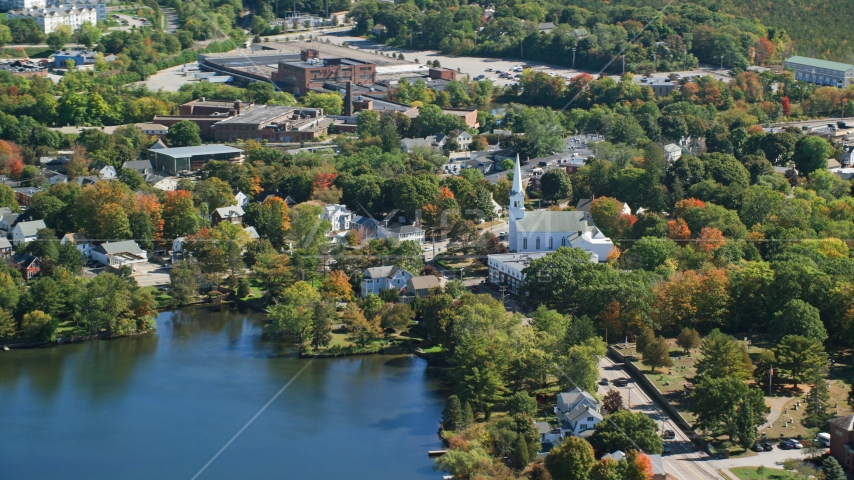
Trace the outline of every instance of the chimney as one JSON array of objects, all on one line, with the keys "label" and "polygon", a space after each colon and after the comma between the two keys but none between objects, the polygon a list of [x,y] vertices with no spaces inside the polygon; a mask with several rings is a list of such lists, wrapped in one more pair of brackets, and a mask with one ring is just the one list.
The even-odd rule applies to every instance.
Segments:
[{"label": "chimney", "polygon": [[352,91],[352,83],[347,80],[345,89],[344,108],[344,116],[353,116]]},{"label": "chimney", "polygon": [[235,109],[237,115],[240,115],[241,111],[241,102],[239,101],[235,101],[233,107],[234,105],[234,111]]}]

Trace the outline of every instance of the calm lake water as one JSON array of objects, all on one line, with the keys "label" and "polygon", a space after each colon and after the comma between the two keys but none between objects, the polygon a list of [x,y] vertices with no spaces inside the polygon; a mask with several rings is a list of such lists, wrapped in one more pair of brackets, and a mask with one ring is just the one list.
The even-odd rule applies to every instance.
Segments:
[{"label": "calm lake water", "polygon": [[[260,316],[254,313],[218,312],[191,309],[160,314],[157,334],[49,348],[0,352],[0,479],[70,478],[105,479],[191,479],[309,360],[297,358],[293,348],[262,340]],[[441,447],[435,432],[443,403],[435,373],[417,356],[370,356],[313,360],[301,374],[197,479],[278,478],[309,479],[441,479],[426,451]]]}]

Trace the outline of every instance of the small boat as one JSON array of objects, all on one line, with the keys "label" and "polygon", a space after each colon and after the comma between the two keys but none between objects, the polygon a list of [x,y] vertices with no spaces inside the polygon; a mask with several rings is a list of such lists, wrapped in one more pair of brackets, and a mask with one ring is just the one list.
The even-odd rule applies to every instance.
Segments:
[{"label": "small boat", "polygon": [[428,456],[431,457],[436,457],[444,455],[447,451],[448,450],[435,450],[431,451],[428,451]]}]

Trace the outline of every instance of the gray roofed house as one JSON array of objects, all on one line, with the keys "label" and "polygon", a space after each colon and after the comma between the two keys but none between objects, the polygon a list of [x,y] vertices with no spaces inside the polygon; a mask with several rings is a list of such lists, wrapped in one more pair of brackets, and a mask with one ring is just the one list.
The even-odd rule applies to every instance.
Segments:
[{"label": "gray roofed house", "polygon": [[414,276],[407,281],[405,295],[401,297],[405,302],[410,302],[418,298],[429,296],[431,291],[436,288],[443,288],[447,279],[434,276],[435,275],[423,275],[421,276]]},{"label": "gray roofed house", "polygon": [[254,226],[248,226],[243,228],[244,229],[252,240],[259,240],[260,236]]},{"label": "gray roofed house", "polygon": [[421,243],[424,241],[425,234],[424,230],[419,227],[411,225],[405,225],[397,223],[393,223],[387,226],[379,226],[379,234],[383,237],[393,237],[400,241],[415,241]]},{"label": "gray roofed house", "polygon": [[549,33],[555,28],[555,24],[552,22],[543,22],[545,23],[540,23],[538,26],[539,31],[545,33]]},{"label": "gray roofed house", "polygon": [[363,272],[363,276],[361,284],[361,296],[365,297],[371,294],[379,295],[383,290],[395,288],[398,292],[406,286],[408,280],[414,276],[411,273],[397,266],[392,265],[390,266],[372,267],[367,269]]},{"label": "gray roofed house", "polygon": [[38,230],[46,228],[46,226],[43,220],[34,220],[36,221],[21,222],[17,223],[12,229],[12,239],[16,246],[22,243],[27,243],[35,240],[37,237]]},{"label": "gray roofed house", "polygon": [[0,257],[7,258],[5,259],[10,259],[13,253],[12,248],[12,244],[5,238],[0,236]]},{"label": "gray roofed house", "polygon": [[91,176],[83,176],[75,177],[75,181],[78,185],[83,186],[91,185],[96,183],[100,179],[96,174]]},{"label": "gray roofed house", "polygon": [[223,221],[227,221],[233,224],[237,224],[242,223],[242,218],[245,212],[238,206],[234,205],[232,206],[222,207],[215,209],[212,215],[211,214],[212,225],[215,225]]},{"label": "gray roofed house", "polygon": [[125,241],[111,242],[104,243],[95,247],[91,251],[92,259],[101,263],[118,269],[124,266],[129,266],[133,269],[133,264],[147,262],[147,252],[140,247],[134,240],[123,240]]},{"label": "gray roofed house", "polygon": [[582,405],[587,405],[598,410],[599,406],[599,403],[593,396],[577,387],[567,392],[562,392],[557,395],[557,409],[561,409],[567,411],[575,409]]},{"label": "gray roofed house", "polygon": [[16,224],[21,214],[13,213],[7,211],[6,213],[0,211],[0,231],[4,232],[8,234]]},{"label": "gray roofed house", "polygon": [[148,160],[137,160],[135,161],[128,161],[123,164],[122,167],[124,170],[125,168],[134,170],[143,175],[148,174],[153,172],[153,168],[151,162]]}]

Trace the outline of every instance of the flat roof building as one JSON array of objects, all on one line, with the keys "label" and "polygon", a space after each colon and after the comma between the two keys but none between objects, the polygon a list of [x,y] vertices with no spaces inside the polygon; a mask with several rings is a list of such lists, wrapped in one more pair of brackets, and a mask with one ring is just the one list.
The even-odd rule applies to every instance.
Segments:
[{"label": "flat roof building", "polygon": [[208,161],[217,160],[242,163],[243,159],[243,150],[223,145],[203,145],[201,146],[152,149],[148,149],[148,158],[156,173],[167,172],[172,173],[196,171],[202,168]]},{"label": "flat roof building", "polygon": [[212,125],[213,138],[217,141],[255,140],[259,141],[286,142],[308,141],[325,134],[332,120],[325,118],[321,108],[300,108],[280,106],[255,105],[247,109],[242,110],[240,114],[226,118]]},{"label": "flat roof building", "polygon": [[53,33],[60,25],[67,25],[74,31],[78,30],[84,23],[97,24],[97,9],[91,6],[79,6],[69,5],[66,6],[12,10],[7,13],[7,19],[16,19],[33,18],[42,29],[45,34]]},{"label": "flat roof building", "polygon": [[854,79],[854,65],[805,57],[799,56],[794,56],[784,61],[784,68],[794,72],[796,80],[822,85],[833,86],[841,88],[849,87]]},{"label": "flat roof building", "polygon": [[271,77],[273,81],[285,85],[298,95],[303,95],[313,89],[323,88],[324,84],[330,82],[334,83],[349,81],[355,84],[368,84],[376,82],[376,64],[351,58],[335,58],[321,59],[317,50],[305,49],[301,52],[299,61],[279,61],[277,70]]}]

